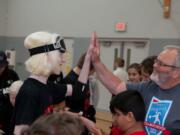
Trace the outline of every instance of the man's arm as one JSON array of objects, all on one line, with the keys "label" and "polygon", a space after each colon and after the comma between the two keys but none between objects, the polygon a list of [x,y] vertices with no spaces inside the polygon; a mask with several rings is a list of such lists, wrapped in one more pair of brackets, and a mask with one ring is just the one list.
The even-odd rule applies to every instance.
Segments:
[{"label": "man's arm", "polygon": [[115,95],[118,94],[118,93],[123,91],[126,90],[126,86],[125,82],[123,82],[117,77],[109,70],[107,68],[102,62],[96,62],[95,64],[94,62],[94,67],[99,79],[104,86],[109,90],[109,92]]},{"label": "man's arm", "polygon": [[117,77],[109,70],[107,68],[100,60],[100,49],[98,41],[96,34],[95,34],[93,38],[94,38],[93,41],[94,41],[93,44],[93,48],[91,60],[92,60],[95,70],[98,76],[98,77],[102,83],[111,93],[116,95],[116,94],[125,90],[126,90],[126,86],[125,82],[123,82]]}]

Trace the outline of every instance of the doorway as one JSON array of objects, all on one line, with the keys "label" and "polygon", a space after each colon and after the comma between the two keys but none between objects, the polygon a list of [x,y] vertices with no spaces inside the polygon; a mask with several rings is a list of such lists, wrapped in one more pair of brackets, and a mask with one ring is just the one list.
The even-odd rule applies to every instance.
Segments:
[{"label": "doorway", "polygon": [[[120,57],[124,59],[125,61],[125,69],[132,63],[141,63],[141,61],[149,55],[149,39],[101,39],[99,40],[100,44],[100,56],[101,60],[106,66],[109,70],[113,72],[114,68],[113,70],[114,61],[116,57]],[[98,81],[99,93],[99,101],[97,107],[98,109],[103,110],[109,110],[109,103],[111,99],[111,95],[107,89]]]}]

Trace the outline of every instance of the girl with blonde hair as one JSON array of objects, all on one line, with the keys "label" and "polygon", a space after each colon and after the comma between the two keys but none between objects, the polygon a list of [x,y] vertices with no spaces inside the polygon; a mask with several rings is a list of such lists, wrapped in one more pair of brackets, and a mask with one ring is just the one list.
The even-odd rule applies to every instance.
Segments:
[{"label": "girl with blonde hair", "polygon": [[[87,82],[89,72],[90,58],[91,51],[88,51],[85,58],[85,62],[81,71],[80,75],[76,84],[72,86],[71,84],[65,85],[60,85],[52,83],[47,82],[48,77],[52,74],[58,74],[61,72],[61,68],[65,61],[64,55],[66,51],[66,47],[63,38],[57,34],[53,34],[48,32],[35,32],[26,37],[24,44],[25,48],[29,50],[30,55],[29,59],[25,62],[26,68],[30,75],[24,82],[16,98],[15,108],[14,115],[14,129],[14,135],[18,135],[31,124],[41,115],[53,112],[53,105],[64,101],[66,96],[71,96],[76,99],[84,97],[84,88]],[[93,49],[88,49],[91,50]]]}]

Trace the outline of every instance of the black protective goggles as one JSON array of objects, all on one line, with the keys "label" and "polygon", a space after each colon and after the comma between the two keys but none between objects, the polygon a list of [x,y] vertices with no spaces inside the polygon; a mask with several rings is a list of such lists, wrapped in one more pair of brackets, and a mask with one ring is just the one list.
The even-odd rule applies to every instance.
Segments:
[{"label": "black protective goggles", "polygon": [[38,54],[52,51],[57,50],[58,50],[62,53],[65,53],[66,52],[66,48],[63,38],[59,37],[57,37],[56,42],[57,43],[45,45],[43,46],[37,47],[30,49],[29,50],[30,56]]}]

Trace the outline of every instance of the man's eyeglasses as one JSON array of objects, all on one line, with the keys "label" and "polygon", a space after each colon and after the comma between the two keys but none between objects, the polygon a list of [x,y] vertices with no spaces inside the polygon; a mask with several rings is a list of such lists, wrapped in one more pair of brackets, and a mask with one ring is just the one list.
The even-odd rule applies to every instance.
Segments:
[{"label": "man's eyeglasses", "polygon": [[169,65],[164,63],[161,61],[157,59],[155,59],[154,63],[158,64],[160,66],[173,68],[180,68],[180,67],[177,67],[173,65]]}]

